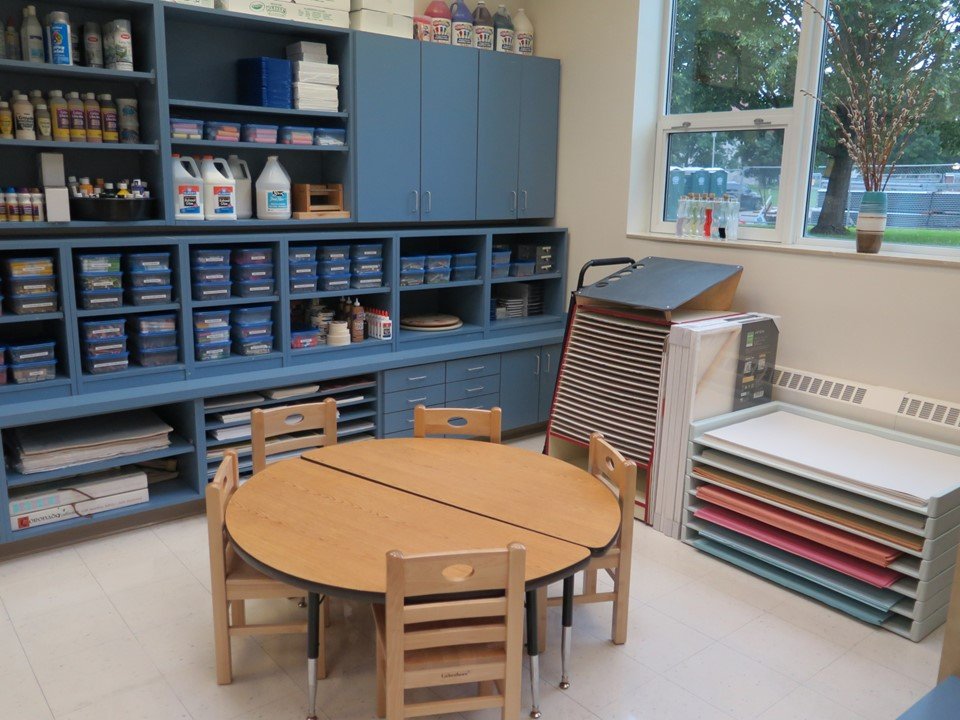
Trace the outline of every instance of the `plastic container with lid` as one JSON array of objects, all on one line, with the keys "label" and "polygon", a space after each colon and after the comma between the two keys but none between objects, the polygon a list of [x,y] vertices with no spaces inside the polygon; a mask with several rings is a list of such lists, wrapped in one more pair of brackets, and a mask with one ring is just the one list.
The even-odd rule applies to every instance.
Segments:
[{"label": "plastic container with lid", "polygon": [[126,255],[126,269],[131,272],[150,271],[170,270],[170,252],[160,252],[158,253],[134,253]]},{"label": "plastic container with lid", "polygon": [[383,276],[382,272],[373,272],[369,273],[356,273],[351,276],[351,287],[355,289],[363,289],[380,288],[383,284]]},{"label": "plastic container with lid", "polygon": [[251,324],[255,324],[268,322],[272,320],[272,310],[270,306],[258,306],[254,307],[235,308],[230,315],[231,322],[240,324],[244,323]]},{"label": "plastic container with lid", "polygon": [[197,283],[193,283],[193,300],[198,301],[226,300],[231,297],[232,282],[219,282]]},{"label": "plastic container with lid", "polygon": [[93,357],[123,353],[127,351],[127,336],[122,336],[117,338],[102,339],[84,342],[84,350],[88,356]]},{"label": "plastic container with lid", "polygon": [[291,262],[289,266],[290,277],[292,278],[304,276],[317,276],[318,262],[302,261],[300,262]]},{"label": "plastic container with lid", "polygon": [[128,290],[127,294],[130,301],[133,305],[138,306],[165,304],[173,303],[173,287],[170,285],[159,286],[134,287]]},{"label": "plastic container with lid", "polygon": [[201,139],[203,135],[204,125],[204,121],[184,118],[170,118],[170,129],[171,137],[177,139]]},{"label": "plastic container with lid", "polygon": [[195,347],[195,357],[198,362],[206,362],[228,358],[230,355],[231,344],[228,340],[227,342],[213,343],[204,345],[198,344]]},{"label": "plastic container with lid", "polygon": [[383,273],[383,257],[371,257],[369,258],[359,258],[352,260],[350,269],[352,273]]},{"label": "plastic container with lid", "polygon": [[314,132],[314,144],[321,146],[341,146],[345,144],[346,140],[346,130],[334,128],[317,128]]},{"label": "plastic container with lid", "polygon": [[305,145],[314,145],[314,128],[310,127],[294,126],[280,126],[278,132],[278,140],[280,144]]},{"label": "plastic container with lid", "polygon": [[12,366],[9,368],[10,378],[13,383],[20,384],[24,384],[51,381],[56,378],[56,361],[23,364],[18,366]]},{"label": "plastic container with lid", "polygon": [[93,320],[84,321],[80,323],[82,340],[93,341],[121,337],[125,336],[125,332],[126,320],[122,318],[117,319]]},{"label": "plastic container with lid", "polygon": [[224,309],[219,310],[203,311],[194,311],[193,316],[194,329],[199,330],[224,327],[229,327],[231,315],[230,310]]},{"label": "plastic container with lid", "polygon": [[321,334],[319,330],[305,330],[301,331],[295,331],[291,333],[291,349],[305,349],[317,347],[321,345]]},{"label": "plastic container with lid", "polygon": [[318,263],[318,274],[322,277],[333,275],[341,275],[351,272],[351,261],[348,259],[339,259],[337,260],[326,260]]},{"label": "plastic container with lid", "polygon": [[8,297],[6,301],[7,307],[13,314],[22,315],[56,312],[58,307],[58,297],[56,293],[51,294],[15,296]]},{"label": "plastic container with lid", "polygon": [[458,266],[451,269],[451,281],[455,282],[473,280],[477,280],[477,270],[476,266]]},{"label": "plastic container with lid", "polygon": [[298,276],[290,278],[290,290],[291,294],[297,294],[314,293],[318,291],[319,276],[314,275],[312,276]]},{"label": "plastic container with lid", "polygon": [[512,255],[512,251],[508,249],[504,250],[494,250],[492,253],[492,265],[508,264],[511,260]]},{"label": "plastic container with lid", "polygon": [[270,264],[273,262],[273,251],[269,248],[243,248],[235,250],[234,255],[234,263],[237,265],[247,265]]},{"label": "plastic container with lid", "polygon": [[138,335],[134,335],[132,339],[132,347],[139,350],[149,350],[159,348],[175,347],[178,343],[177,338],[177,334],[174,330],[167,332],[163,332],[143,333]]},{"label": "plastic container with lid", "polygon": [[477,260],[478,254],[475,252],[467,252],[465,253],[457,253],[452,255],[452,267],[456,268],[459,267],[475,267],[477,264]]},{"label": "plastic container with lid", "polygon": [[207,265],[195,267],[191,272],[193,283],[197,284],[230,282],[231,278],[231,265]]},{"label": "plastic container with lid", "polygon": [[19,296],[34,295],[47,295],[56,293],[56,279],[52,276],[22,276],[17,278],[13,277],[9,278],[8,283],[8,291],[13,295]]},{"label": "plastic container with lid", "polygon": [[440,284],[450,282],[451,270],[448,266],[447,268],[427,269],[424,274],[424,280],[425,284]]},{"label": "plastic container with lid", "polygon": [[492,279],[507,278],[510,274],[510,262],[500,263],[492,265],[490,277]]},{"label": "plastic container with lid", "polygon": [[203,134],[205,139],[220,142],[239,142],[241,135],[241,123],[235,122],[211,121],[205,121],[203,124]]},{"label": "plastic container with lid", "polygon": [[427,255],[425,258],[425,270],[442,270],[451,268],[452,255],[448,254],[439,254],[437,255]]},{"label": "plastic container with lid", "polygon": [[91,273],[80,273],[78,276],[78,284],[81,291],[111,290],[122,289],[123,285],[122,281],[123,275],[119,272],[93,272]]},{"label": "plastic container with lid", "polygon": [[328,275],[321,277],[319,281],[320,290],[327,292],[346,290],[350,288],[351,275],[347,272],[346,274]]},{"label": "plastic container with lid", "polygon": [[236,296],[244,298],[266,296],[270,296],[274,295],[275,287],[275,280],[271,278],[247,281],[241,281],[234,283],[233,289]]},{"label": "plastic container with lid", "polygon": [[235,323],[231,329],[231,333],[234,339],[240,339],[245,340],[263,337],[272,337],[273,325],[272,321],[260,323]]},{"label": "plastic container with lid", "polygon": [[269,354],[273,351],[273,343],[274,341],[272,336],[266,336],[245,340],[235,339],[233,343],[233,349],[238,355],[245,356],[257,356]]},{"label": "plastic container with lid", "polygon": [[244,123],[241,128],[242,138],[244,142],[249,142],[263,144],[277,144],[278,139],[279,125]]},{"label": "plastic container with lid", "polygon": [[175,314],[165,314],[163,315],[154,315],[142,316],[134,319],[134,330],[141,334],[171,332],[175,332],[177,325],[177,319]]},{"label": "plastic container with lid", "polygon": [[46,342],[42,343],[38,343],[19,345],[12,345],[7,347],[7,356],[11,365],[15,366],[26,363],[43,362],[52,361],[56,359],[55,350],[55,342]]},{"label": "plastic container with lid", "polygon": [[401,258],[401,271],[418,271],[422,272],[425,268],[426,264],[426,257],[421,255],[422,256],[407,256]]},{"label": "plastic container with lid", "polygon": [[535,272],[536,263],[532,261],[516,262],[510,262],[510,277],[524,277],[533,276]]},{"label": "plastic container with lid", "polygon": [[271,264],[248,264],[244,265],[235,265],[233,269],[233,279],[240,281],[255,281],[272,279],[274,275],[274,266]]},{"label": "plastic container with lid", "polygon": [[111,355],[88,355],[83,358],[83,364],[85,372],[92,374],[104,374],[123,371],[128,369],[129,365],[129,352],[123,352]]},{"label": "plastic container with lid", "polygon": [[231,248],[204,248],[191,250],[191,261],[194,268],[202,266],[229,266],[231,259]]},{"label": "plastic container with lid", "polygon": [[54,266],[52,258],[39,258],[10,258],[5,260],[4,263],[7,273],[11,278],[43,276],[54,276]]},{"label": "plastic container with lid", "polygon": [[130,271],[128,274],[132,287],[137,288],[163,286],[170,286],[171,282],[172,270],[139,270],[137,271]]},{"label": "plastic container with lid", "polygon": [[415,286],[424,284],[425,272],[422,267],[420,270],[414,269],[402,270],[400,274],[400,284],[402,287]]},{"label": "plastic container with lid", "polygon": [[382,257],[382,244],[376,243],[378,244],[356,244],[352,246],[350,256],[355,259],[360,258],[369,258]]},{"label": "plastic container with lid", "polygon": [[228,326],[203,329],[195,329],[195,340],[198,345],[205,345],[229,342],[230,338],[230,328]]},{"label": "plastic container with lid", "polygon": [[104,289],[106,290],[85,291],[81,293],[81,307],[86,310],[92,310],[110,308],[118,308],[122,306],[123,302],[123,289]]},{"label": "plastic container with lid", "polygon": [[288,253],[290,263],[313,262],[317,259],[317,248],[314,246],[290,246]]},{"label": "plastic container with lid", "polygon": [[81,273],[117,273],[121,272],[121,254],[89,254],[79,255],[77,259]]},{"label": "plastic container with lid", "polygon": [[136,363],[143,367],[155,367],[173,365],[178,362],[179,352],[179,348],[175,346],[170,347],[146,349],[142,348],[134,351],[133,356]]},{"label": "plastic container with lid", "polygon": [[348,245],[325,245],[319,247],[318,252],[319,259],[324,261],[337,260],[344,260],[349,258],[351,253],[351,247]]}]

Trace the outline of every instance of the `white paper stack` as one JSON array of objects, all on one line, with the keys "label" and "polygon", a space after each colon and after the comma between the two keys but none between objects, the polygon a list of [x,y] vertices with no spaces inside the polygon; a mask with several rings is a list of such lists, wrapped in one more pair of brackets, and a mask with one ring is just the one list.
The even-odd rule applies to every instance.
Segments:
[{"label": "white paper stack", "polygon": [[414,5],[413,0],[351,0],[350,24],[352,29],[407,38],[413,38],[413,27]]},{"label": "white paper stack", "polygon": [[287,46],[287,57],[292,63],[294,95],[294,107],[298,109],[332,112],[339,112],[339,66],[328,62],[328,56],[326,43],[299,42]]}]

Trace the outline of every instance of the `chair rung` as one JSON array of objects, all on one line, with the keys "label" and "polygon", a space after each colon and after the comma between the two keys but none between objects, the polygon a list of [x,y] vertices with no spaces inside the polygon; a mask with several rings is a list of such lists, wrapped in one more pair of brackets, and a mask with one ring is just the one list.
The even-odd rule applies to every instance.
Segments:
[{"label": "chair rung", "polygon": [[506,641],[506,627],[502,624],[490,624],[443,628],[414,631],[409,631],[404,634],[404,650],[418,650],[432,648],[491,643],[501,643]]},{"label": "chair rung", "polygon": [[269,634],[298,634],[307,632],[307,627],[306,623],[297,623],[293,624],[270,624],[246,625],[228,628],[231,636],[249,636]]},{"label": "chair rung", "polygon": [[[590,604],[604,602],[613,602],[616,598],[616,593],[612,592],[605,592],[586,595],[574,595],[574,605],[583,604]],[[547,603],[549,607],[562,606],[562,597],[549,597]]]},{"label": "chair rung", "polygon": [[404,689],[410,689],[488,681],[502,679],[505,675],[505,662],[492,662],[488,663],[456,665],[418,670],[405,670],[404,675]]},{"label": "chair rung", "polygon": [[463,698],[425,702],[408,705],[405,709],[404,716],[410,718],[451,713],[465,712],[503,707],[503,697],[499,695],[488,695]]},{"label": "chair rung", "polygon": [[437,621],[490,617],[502,617],[506,615],[507,607],[506,598],[490,598],[486,599],[476,599],[468,601],[427,603],[414,605],[407,605],[404,609],[404,624],[413,624]]}]

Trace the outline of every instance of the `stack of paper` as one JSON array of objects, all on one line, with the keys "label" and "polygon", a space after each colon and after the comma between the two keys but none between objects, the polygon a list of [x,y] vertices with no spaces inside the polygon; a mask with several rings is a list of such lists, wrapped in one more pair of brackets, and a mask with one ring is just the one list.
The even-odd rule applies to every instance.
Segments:
[{"label": "stack of paper", "polygon": [[169,447],[172,428],[150,410],[139,410],[100,416],[95,424],[86,419],[76,419],[14,429],[12,433],[13,466],[23,474],[44,472]]},{"label": "stack of paper", "polygon": [[293,95],[294,107],[298,109],[332,112],[339,112],[339,66],[328,62],[327,48],[324,43],[299,42],[287,46],[287,59],[292,62]]}]

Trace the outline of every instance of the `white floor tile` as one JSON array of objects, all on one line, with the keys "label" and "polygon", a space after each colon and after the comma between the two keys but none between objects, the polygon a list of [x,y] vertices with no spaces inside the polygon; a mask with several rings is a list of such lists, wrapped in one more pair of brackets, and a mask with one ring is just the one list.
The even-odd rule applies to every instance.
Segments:
[{"label": "white floor tile", "polygon": [[630,597],[641,602],[648,602],[687,585],[693,582],[694,578],[639,553],[634,553],[632,560],[631,569]]},{"label": "white floor tile", "polygon": [[204,621],[209,621],[212,616],[212,602],[210,592],[188,571],[184,569],[172,577],[116,590],[109,595],[111,601],[127,625],[136,633],[193,616],[201,616]]},{"label": "white floor tile", "polygon": [[867,637],[876,628],[854,619],[838,611],[799,595],[793,595],[784,602],[771,609],[770,613],[788,622],[849,649]]},{"label": "white floor tile", "polygon": [[[106,597],[101,587],[85,565],[74,555],[74,562],[64,565],[49,573],[27,573],[25,578],[21,579],[13,576],[0,582],[0,596],[11,620],[16,623],[29,618],[41,616],[51,620],[57,617],[60,612],[71,605],[93,599],[102,599]],[[40,562],[39,558],[34,557],[34,562]]]},{"label": "white floor tile", "polygon": [[57,716],[57,720],[103,720],[107,718],[113,718],[129,720],[191,720],[191,717],[168,684],[164,680],[160,679],[148,684],[115,693],[76,711]]},{"label": "white floor tile", "polygon": [[10,623],[0,621],[0,717],[22,720],[50,720],[53,716],[48,706],[42,690],[31,666]]},{"label": "white floor tile", "polygon": [[661,677],[636,689],[623,688],[620,696],[600,711],[597,716],[605,720],[732,720],[731,716],[665,678]]},{"label": "white floor tile", "polygon": [[804,686],[801,686],[759,716],[759,720],[868,720],[863,716],[823,696]]},{"label": "white floor tile", "polygon": [[928,686],[936,685],[945,628],[943,626],[919,643],[914,643],[892,633],[879,629],[872,632],[853,648],[853,652],[909,677]]},{"label": "white floor tile", "polygon": [[762,610],[755,606],[737,599],[720,589],[699,581],[695,581],[651,601],[650,606],[715,639],[719,639],[724,637],[762,614]]},{"label": "white floor tile", "polygon": [[650,668],[658,672],[663,672],[698,653],[713,643],[712,638],[653,608],[639,603],[633,603],[631,607],[627,641],[622,647],[623,652]]},{"label": "white floor tile", "polygon": [[805,684],[813,690],[840,704],[854,708],[869,720],[894,720],[928,691],[929,687],[852,652],[848,652]]}]

